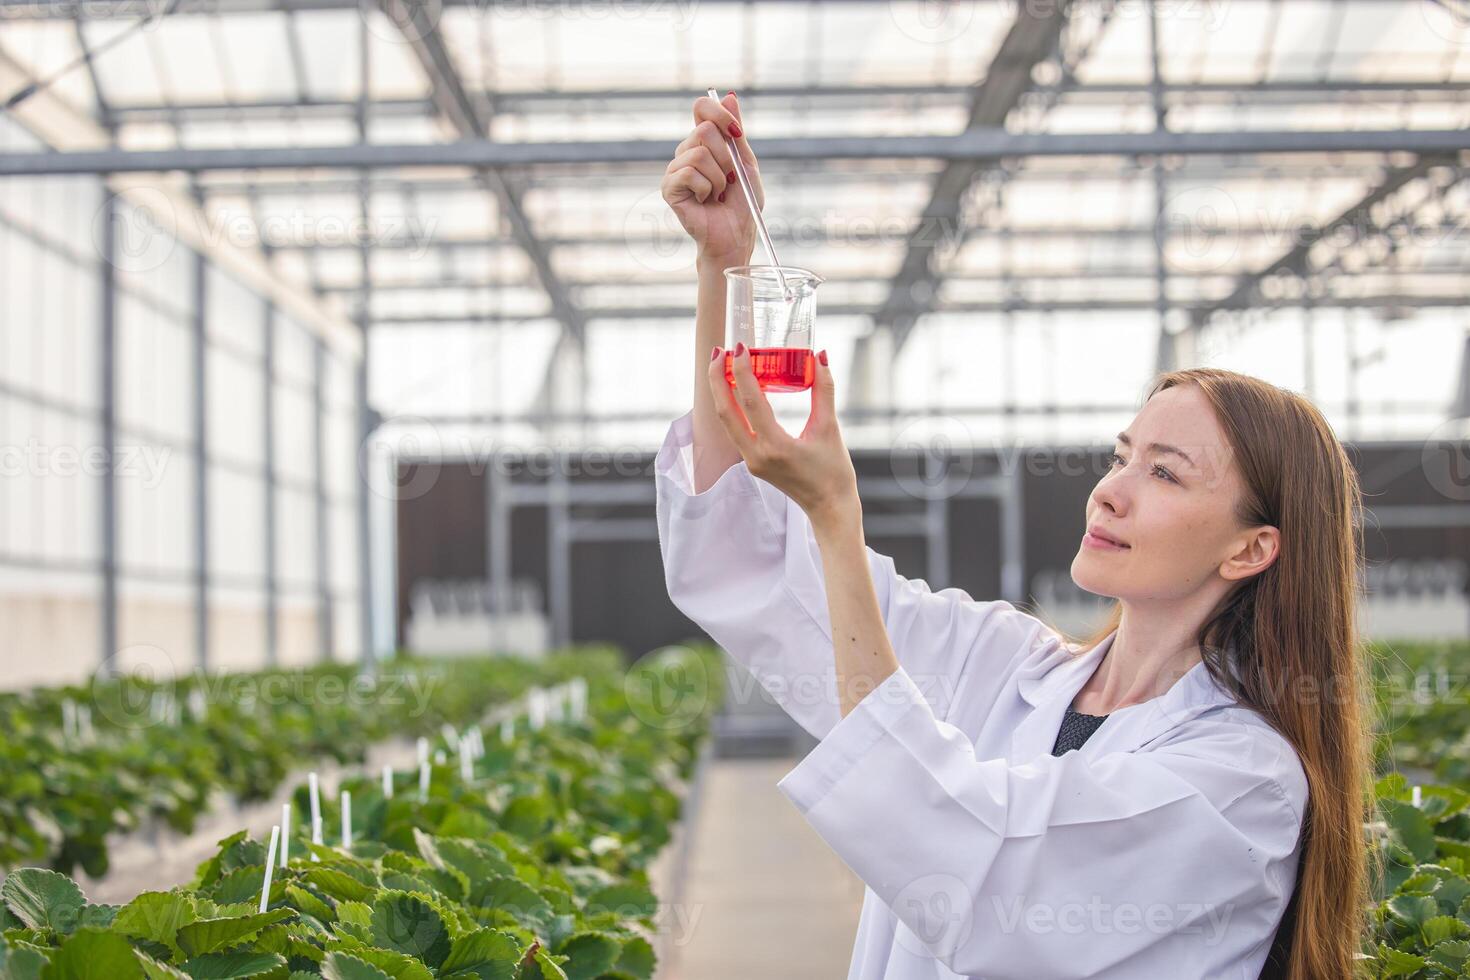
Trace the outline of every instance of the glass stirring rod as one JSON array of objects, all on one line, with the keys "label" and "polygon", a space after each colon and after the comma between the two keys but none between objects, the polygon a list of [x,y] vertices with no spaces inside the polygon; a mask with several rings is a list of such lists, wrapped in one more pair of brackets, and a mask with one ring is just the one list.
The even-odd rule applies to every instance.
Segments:
[{"label": "glass stirring rod", "polygon": [[[792,292],[786,281],[767,230],[735,140],[722,130],[722,135],[731,152],[735,172],[739,183],[754,219],[759,238],[780,283],[784,299],[789,304],[795,300]],[[719,105],[720,99],[715,88],[709,88],[706,93]]]}]

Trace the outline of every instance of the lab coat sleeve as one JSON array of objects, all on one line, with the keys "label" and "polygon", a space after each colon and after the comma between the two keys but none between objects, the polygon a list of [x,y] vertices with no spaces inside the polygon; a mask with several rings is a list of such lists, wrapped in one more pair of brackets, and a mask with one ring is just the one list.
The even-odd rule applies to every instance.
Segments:
[{"label": "lab coat sleeve", "polygon": [[1003,759],[979,759],[968,737],[936,717],[902,668],[871,692],[778,785],[816,831],[901,921],[897,939],[913,957],[937,959],[954,972],[994,980],[1092,975],[1130,960],[1140,970],[1166,962],[1154,946],[1175,933],[1197,933],[1199,945],[1219,940],[1225,929],[1255,929],[1268,941],[1291,890],[1306,785],[1281,767],[1300,763],[1280,757],[1283,746],[1245,725],[1225,723],[1153,750],[1088,756],[1074,751],[1013,766]]},{"label": "lab coat sleeve", "polygon": [[[699,494],[693,491],[692,411],[673,421],[655,462],[657,524],[667,590],[672,602],[750,672],[794,720],[821,739],[841,717],[836,688],[834,658],[821,554],[808,517],[798,504],[771,484],[754,476],[742,459]],[[896,655],[942,718],[947,712],[969,657],[995,659],[995,670],[974,673],[998,691],[1004,666],[1041,642],[1062,642],[1045,624],[1003,600],[977,602],[957,587],[931,592],[926,582],[899,576],[891,558],[867,547],[867,559],[883,619]],[[974,680],[967,680],[966,700],[987,697]]]}]

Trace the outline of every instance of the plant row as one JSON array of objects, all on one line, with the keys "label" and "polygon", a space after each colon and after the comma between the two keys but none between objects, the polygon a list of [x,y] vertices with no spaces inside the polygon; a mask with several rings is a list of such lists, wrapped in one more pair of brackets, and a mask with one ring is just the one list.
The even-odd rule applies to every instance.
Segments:
[{"label": "plant row", "polygon": [[[427,792],[412,773],[385,786],[369,773],[343,782],[352,799],[350,824],[321,844],[311,843],[308,826],[291,834],[285,864],[244,831],[224,840],[187,886],[143,893],[121,907],[90,904],[72,879],[46,869],[17,869],[0,886],[0,980],[135,980],[190,977],[196,980],[430,980],[437,977],[491,980],[646,980],[653,975],[657,899],[650,887],[649,864],[669,840],[681,806],[679,791],[692,772],[710,712],[719,700],[717,653],[708,648],[671,650],[641,661],[634,673],[600,672],[589,678],[588,711],[578,720],[552,719],[540,730],[521,730],[508,742],[488,737],[467,773],[457,764],[430,765]],[[322,801],[326,827],[340,827],[341,814],[331,798]],[[293,792],[297,813],[309,806],[307,786]]]}]

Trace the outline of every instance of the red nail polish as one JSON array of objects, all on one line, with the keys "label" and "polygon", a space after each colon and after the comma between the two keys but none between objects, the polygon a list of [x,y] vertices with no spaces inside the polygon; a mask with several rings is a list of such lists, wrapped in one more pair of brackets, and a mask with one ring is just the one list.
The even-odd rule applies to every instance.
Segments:
[{"label": "red nail polish", "polygon": [[744,355],[745,351],[745,346],[742,342],[738,342],[735,351],[735,356],[740,357]]},{"label": "red nail polish", "polygon": [[730,90],[726,93],[732,96],[736,96],[738,98],[735,91],[734,90]]},{"label": "red nail polish", "polygon": [[717,360],[720,352],[720,347],[717,345],[712,348],[711,361]]},{"label": "red nail polish", "polygon": [[726,197],[726,192],[722,190],[717,197],[717,201],[723,203]]},{"label": "red nail polish", "polygon": [[819,362],[824,366],[828,366],[828,357],[827,350],[823,348],[818,355]]},{"label": "red nail polish", "polygon": [[737,176],[735,171],[731,170],[726,174],[726,178],[729,183],[733,184],[737,183]]},{"label": "red nail polish", "polygon": [[737,123],[731,123],[728,129],[729,131],[729,135],[733,138],[738,138],[742,136],[742,131]]}]

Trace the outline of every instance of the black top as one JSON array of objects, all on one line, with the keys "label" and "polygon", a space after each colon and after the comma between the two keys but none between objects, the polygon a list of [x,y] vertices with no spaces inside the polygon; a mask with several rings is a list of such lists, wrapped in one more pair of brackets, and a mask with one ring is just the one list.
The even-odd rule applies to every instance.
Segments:
[{"label": "black top", "polygon": [[1106,719],[1108,715],[1091,715],[1078,712],[1068,705],[1052,751],[1053,756],[1059,756],[1070,750],[1080,748]]}]

